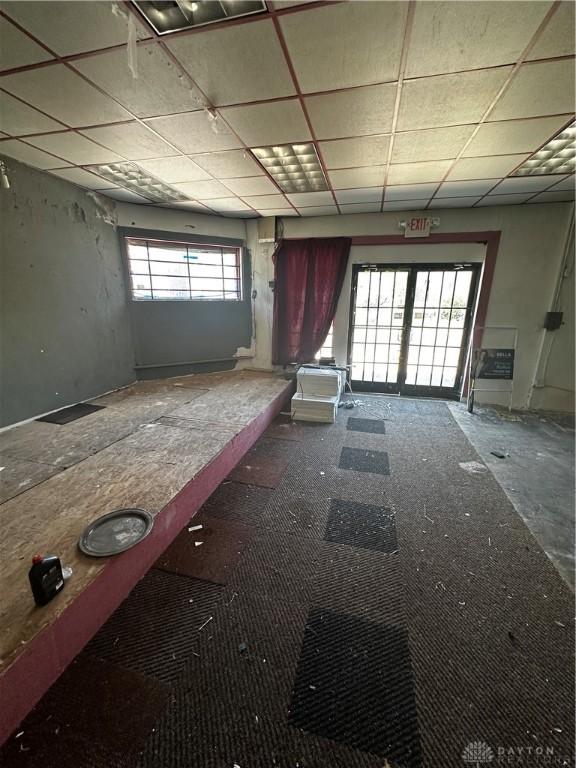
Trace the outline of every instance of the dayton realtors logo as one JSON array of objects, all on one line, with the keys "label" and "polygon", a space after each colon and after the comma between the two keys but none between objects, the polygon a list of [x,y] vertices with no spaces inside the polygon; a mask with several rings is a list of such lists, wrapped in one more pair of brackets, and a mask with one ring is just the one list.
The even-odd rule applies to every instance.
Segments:
[{"label": "dayton realtors logo", "polygon": [[474,768],[480,768],[482,765],[490,763],[494,760],[494,753],[490,746],[484,742],[476,741],[468,744],[464,749],[462,755],[463,761],[469,765],[474,766]]},{"label": "dayton realtors logo", "polygon": [[481,768],[491,763],[500,766],[539,766],[549,765],[570,766],[569,760],[554,754],[554,747],[531,746],[511,746],[507,747],[499,746],[493,748],[484,741],[475,741],[468,744],[462,752],[462,761],[472,768]]}]

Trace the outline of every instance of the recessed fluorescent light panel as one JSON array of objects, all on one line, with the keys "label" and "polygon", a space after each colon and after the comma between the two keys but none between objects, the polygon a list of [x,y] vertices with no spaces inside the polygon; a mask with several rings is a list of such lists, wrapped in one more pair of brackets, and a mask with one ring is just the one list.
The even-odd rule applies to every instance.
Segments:
[{"label": "recessed fluorescent light panel", "polygon": [[329,190],[315,147],[311,142],[304,144],[290,144],[261,148],[255,148],[251,150],[255,156],[268,173],[283,191],[287,193],[297,193]]},{"label": "recessed fluorescent light panel", "polygon": [[520,166],[512,175],[517,176],[563,174],[573,173],[576,168],[576,122],[555,136]]},{"label": "recessed fluorescent light panel", "polygon": [[129,162],[118,163],[96,166],[92,168],[96,173],[114,183],[154,202],[178,202],[190,199],[181,192],[151,176],[136,165]]},{"label": "recessed fluorescent light panel", "polygon": [[158,34],[164,34],[225,20],[267,11],[267,5],[261,0],[147,0],[142,2],[133,2],[139,11]]}]

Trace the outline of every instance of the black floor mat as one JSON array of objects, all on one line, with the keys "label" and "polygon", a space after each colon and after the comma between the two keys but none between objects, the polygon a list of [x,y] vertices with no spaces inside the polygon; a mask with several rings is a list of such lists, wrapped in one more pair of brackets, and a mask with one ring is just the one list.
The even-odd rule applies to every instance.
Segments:
[{"label": "black floor mat", "polygon": [[347,430],[354,431],[376,434],[385,434],[386,430],[385,426],[385,422],[383,419],[363,418],[350,417],[347,422]]},{"label": "black floor mat", "polygon": [[387,452],[343,447],[340,458],[339,468],[361,472],[366,472],[383,475],[390,475],[390,470],[389,461]]},{"label": "black floor mat", "polygon": [[79,403],[39,418],[35,421],[64,425],[100,410],[106,407],[87,403]]},{"label": "black floor mat", "polygon": [[395,626],[380,625],[358,618],[315,608],[309,614],[291,702],[289,721],[292,725],[366,752],[382,756],[408,768],[417,768],[421,765],[418,725],[407,631]]},{"label": "black floor mat", "polygon": [[336,499],[332,499],[326,529],[325,540],[361,548],[390,553],[397,550],[396,533],[393,513],[390,509]]}]

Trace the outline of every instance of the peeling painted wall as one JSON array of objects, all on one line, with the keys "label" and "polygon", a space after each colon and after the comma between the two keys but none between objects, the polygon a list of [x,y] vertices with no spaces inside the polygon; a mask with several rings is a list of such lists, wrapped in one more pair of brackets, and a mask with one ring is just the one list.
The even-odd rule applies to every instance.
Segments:
[{"label": "peeling painted wall", "polygon": [[66,182],[6,158],[11,188],[0,190],[1,221],[0,262],[0,427],[81,401],[134,381],[134,357],[118,239],[113,227],[103,221],[102,213],[86,192]]}]

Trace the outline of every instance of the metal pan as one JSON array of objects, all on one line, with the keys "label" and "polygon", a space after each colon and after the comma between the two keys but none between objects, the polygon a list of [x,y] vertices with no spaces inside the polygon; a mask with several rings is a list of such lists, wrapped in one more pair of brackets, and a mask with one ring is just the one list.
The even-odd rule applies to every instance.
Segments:
[{"label": "metal pan", "polygon": [[83,532],[78,542],[78,547],[84,554],[95,557],[108,557],[122,552],[134,546],[144,539],[152,530],[154,518],[150,513],[142,509],[134,508],[126,508],[111,512],[93,521]]}]

